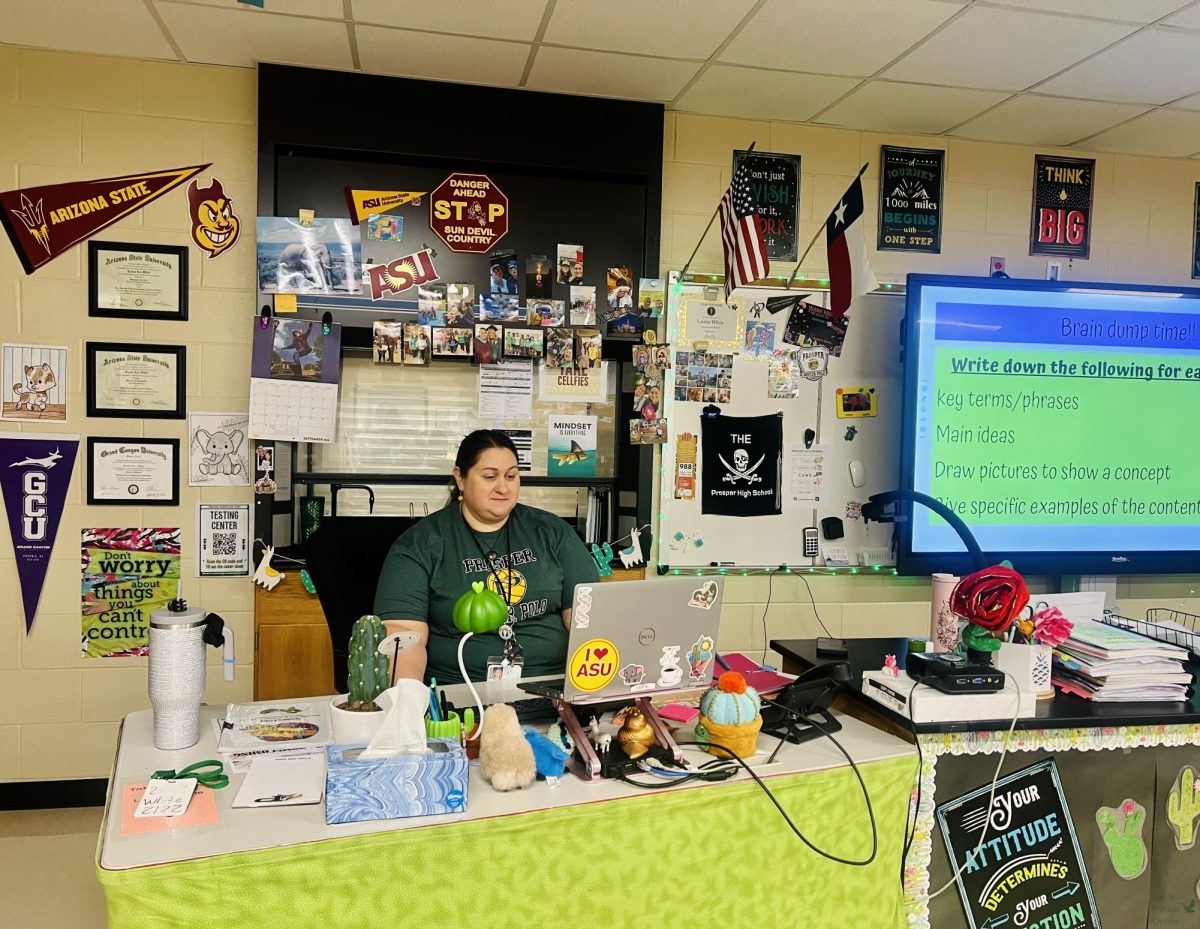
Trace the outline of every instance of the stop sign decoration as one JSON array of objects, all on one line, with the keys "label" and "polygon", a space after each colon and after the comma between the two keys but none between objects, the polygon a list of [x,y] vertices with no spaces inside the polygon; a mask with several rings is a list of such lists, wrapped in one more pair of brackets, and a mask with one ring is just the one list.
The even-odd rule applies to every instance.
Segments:
[{"label": "stop sign decoration", "polygon": [[486,253],[508,233],[508,198],[488,176],[477,174],[452,173],[430,194],[430,227],[454,252]]}]

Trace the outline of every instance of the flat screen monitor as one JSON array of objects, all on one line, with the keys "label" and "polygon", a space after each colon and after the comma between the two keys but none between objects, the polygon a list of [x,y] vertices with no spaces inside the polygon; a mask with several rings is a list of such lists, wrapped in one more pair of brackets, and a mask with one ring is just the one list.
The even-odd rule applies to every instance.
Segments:
[{"label": "flat screen monitor", "polygon": [[[1022,574],[1190,573],[1200,567],[1200,290],[1181,287],[912,275],[907,280],[901,486],[938,498],[966,522],[990,563],[1008,558]],[[940,516],[916,504],[898,524],[897,563],[902,574],[972,570],[958,535]]]}]

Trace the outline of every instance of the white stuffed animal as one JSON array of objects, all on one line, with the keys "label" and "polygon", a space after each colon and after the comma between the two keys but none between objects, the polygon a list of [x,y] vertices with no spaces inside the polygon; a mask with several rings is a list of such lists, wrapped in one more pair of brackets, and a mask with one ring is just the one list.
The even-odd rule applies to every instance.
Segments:
[{"label": "white stuffed animal", "polygon": [[498,791],[508,791],[526,787],[535,780],[536,768],[533,750],[525,736],[515,710],[507,704],[494,704],[485,710],[480,737],[480,773]]}]

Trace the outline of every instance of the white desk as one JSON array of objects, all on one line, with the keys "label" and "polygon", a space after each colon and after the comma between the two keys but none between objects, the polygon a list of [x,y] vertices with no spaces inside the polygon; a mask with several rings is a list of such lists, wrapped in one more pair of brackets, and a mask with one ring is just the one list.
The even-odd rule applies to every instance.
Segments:
[{"label": "white desk", "polygon": [[[478,925],[532,925],[529,894],[538,894],[554,871],[595,885],[581,888],[598,907],[606,897],[610,917],[588,920],[590,925],[632,925],[613,916],[631,897],[621,886],[622,861],[634,849],[643,863],[632,871],[637,884],[667,862],[677,869],[672,885],[688,884],[703,861],[714,860],[713,888],[721,887],[732,871],[755,883],[768,879],[773,866],[787,883],[766,906],[777,908],[827,866],[847,879],[847,888],[866,878],[874,888],[871,894],[853,893],[836,906],[867,905],[870,914],[838,925],[889,925],[879,921],[881,881],[895,891],[881,895],[888,915],[900,914],[899,851],[917,761],[911,745],[846,716],[838,739],[860,766],[872,792],[880,838],[880,856],[866,869],[830,864],[808,852],[745,773],[724,783],[646,792],[613,780],[587,783],[568,775],[556,790],[542,781],[515,793],[497,793],[471,768],[466,813],[326,826],[322,805],[249,809],[230,808],[242,775],[216,794],[220,824],[122,837],[119,802],[125,784],[145,782],[153,771],[217,757],[212,721],[222,708],[204,708],[201,743],[183,752],[161,752],[152,747],[152,711],[133,712],[123,721],[98,853],[99,877],[109,901],[110,926],[176,926],[220,913],[221,925],[286,927],[352,925],[351,918],[332,917],[326,897],[337,895],[339,915],[365,906],[362,925],[391,925],[368,906],[380,903],[369,891],[358,904],[348,898],[344,887],[370,886],[361,871],[339,876],[339,868],[352,860],[379,862],[392,876],[417,883],[396,913],[413,913],[417,894],[429,909],[421,926]],[[824,739],[782,749],[775,763],[760,770],[805,834],[836,853],[856,859],[870,850],[867,819],[857,783],[836,747]],[[495,862],[502,881],[474,881],[448,906],[416,873],[421,869],[461,871],[486,878]],[[654,894],[639,911],[677,920],[682,904],[666,905]],[[496,913],[516,904],[526,916],[508,923]],[[745,856],[745,868],[714,864],[726,855]],[[806,789],[819,789],[814,805],[804,803]],[[759,744],[768,753],[775,740],[763,737]],[[241,909],[245,894],[259,902]],[[758,909],[755,928],[766,929]]]}]

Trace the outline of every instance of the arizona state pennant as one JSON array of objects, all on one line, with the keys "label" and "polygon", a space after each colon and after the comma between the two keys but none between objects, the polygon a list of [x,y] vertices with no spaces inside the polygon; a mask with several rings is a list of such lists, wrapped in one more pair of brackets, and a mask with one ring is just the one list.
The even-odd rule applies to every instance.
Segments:
[{"label": "arizona state pennant", "polygon": [[211,166],[206,164],[196,166],[139,174],[18,189],[0,193],[0,219],[27,274],[35,270],[110,225],[136,211]]},{"label": "arizona state pennant", "polygon": [[354,189],[347,186],[344,191],[350,216],[354,225],[358,225],[370,215],[387,212],[411,202],[419,206],[420,199],[427,194],[423,192]]}]

